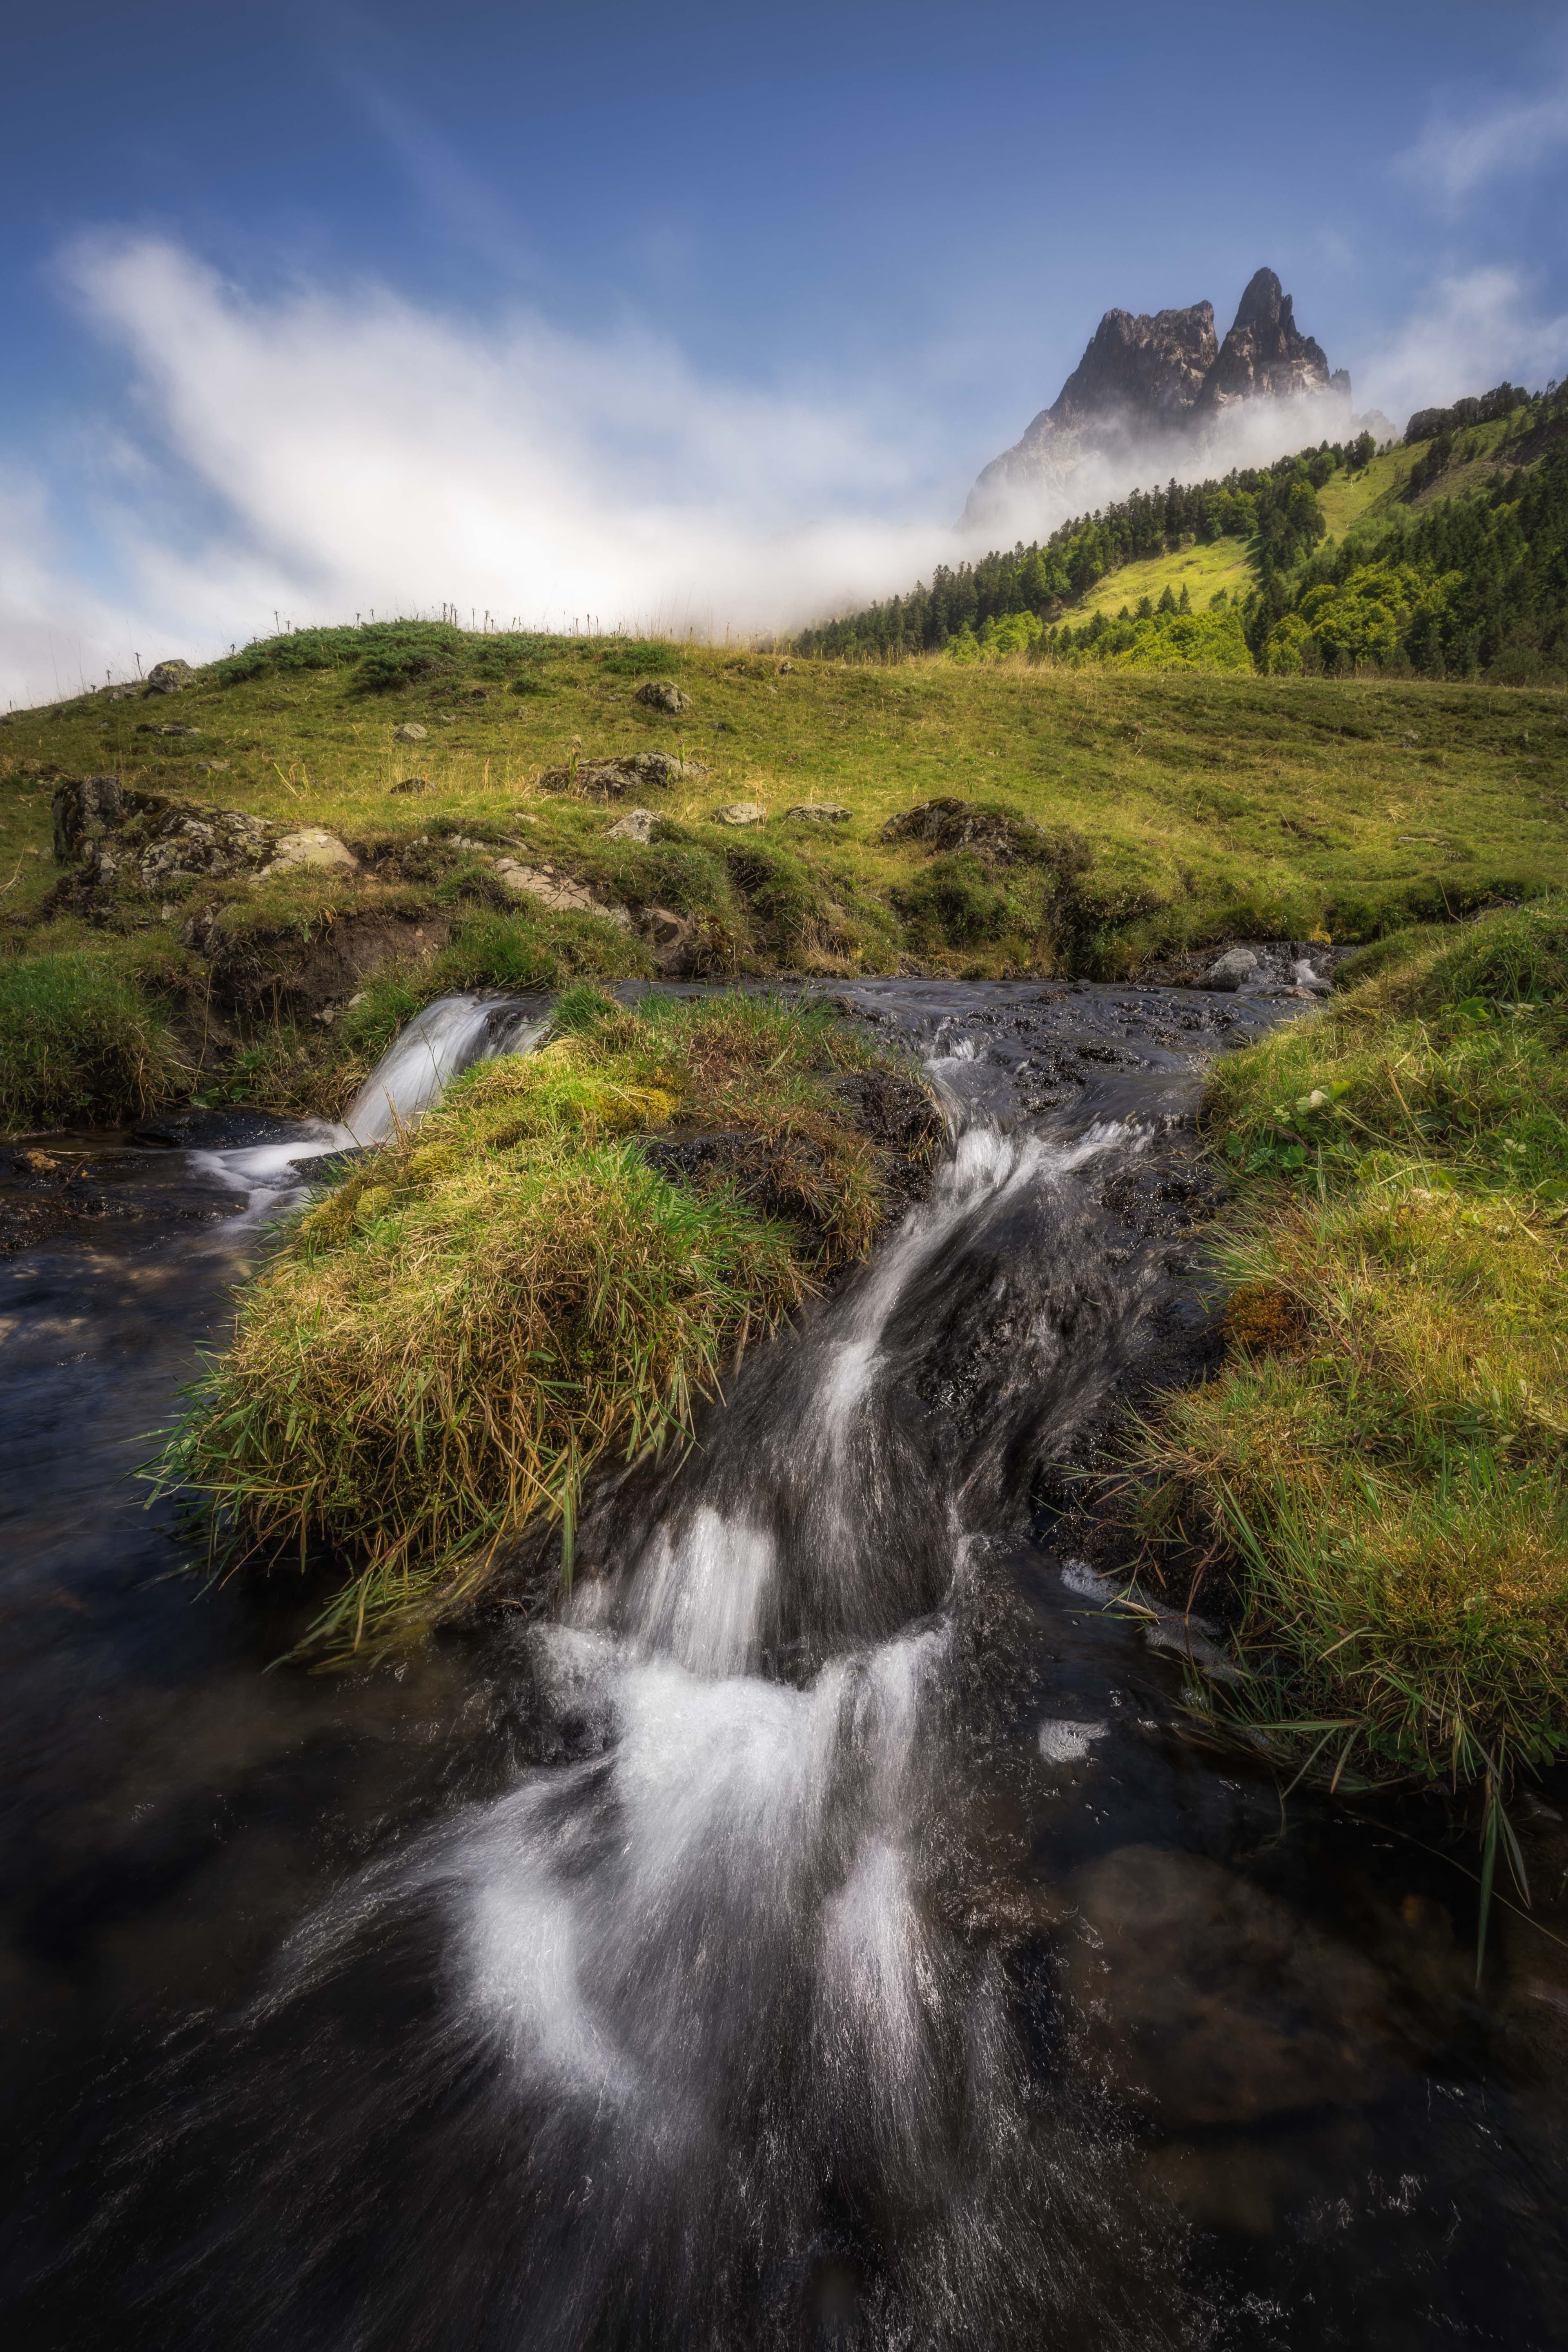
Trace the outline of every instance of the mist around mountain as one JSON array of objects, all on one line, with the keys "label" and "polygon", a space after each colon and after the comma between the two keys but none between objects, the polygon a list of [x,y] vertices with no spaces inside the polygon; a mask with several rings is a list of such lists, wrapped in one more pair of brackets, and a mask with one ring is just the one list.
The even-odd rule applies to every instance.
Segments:
[{"label": "mist around mountain", "polygon": [[1047,534],[942,567],[904,594],[802,633],[795,645],[805,654],[884,660],[943,650],[955,661],[1007,657],[1132,668],[1491,678],[1514,685],[1568,681],[1568,387],[1553,383],[1536,395],[1509,383],[1447,407],[1416,412],[1398,446],[1381,446],[1371,431],[1299,449],[1266,467],[1233,467],[1226,476],[1132,492],[1059,524]]},{"label": "mist around mountain", "polygon": [[[1108,310],[1055,402],[1035,417],[1016,444],[984,467],[971,493],[959,527],[964,533],[1024,538],[1049,530],[1069,511],[1099,505],[1152,479],[1221,475],[1237,467],[1258,467],[1316,441],[1350,441],[1372,420],[1352,419],[1350,373],[1331,368],[1321,344],[1296,326],[1292,300],[1274,271],[1264,267],[1248,282],[1223,341],[1216,335],[1214,306],[1207,300],[1151,315]],[[1375,439],[1393,437],[1381,416],[1372,425]]]}]

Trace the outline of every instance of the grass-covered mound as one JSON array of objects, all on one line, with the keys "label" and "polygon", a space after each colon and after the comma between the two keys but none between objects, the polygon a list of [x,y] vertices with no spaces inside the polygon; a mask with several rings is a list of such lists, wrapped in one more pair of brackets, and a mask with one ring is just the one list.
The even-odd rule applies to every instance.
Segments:
[{"label": "grass-covered mound", "polygon": [[169,1020],[160,984],[161,954],[138,952],[139,943],[91,941],[28,957],[0,958],[0,1130],[110,1123],[135,1115],[190,1087],[195,1073]]},{"label": "grass-covered mound", "polygon": [[1226,1560],[1249,1664],[1242,1707],[1286,1745],[1355,1773],[1485,1778],[1495,1793],[1514,1764],[1541,1767],[1568,1747],[1568,901],[1560,898],[1369,954],[1367,975],[1321,1018],[1288,1027],[1215,1069],[1208,1108],[1240,1184],[1221,1264],[1232,1281],[1228,1357],[1221,1378],[1171,1401],[1146,1458],[1160,1481],[1152,1516]]},{"label": "grass-covered mound", "polygon": [[542,1520],[563,1522],[566,1566],[583,1480],[606,1454],[632,1457],[689,1433],[696,1399],[717,1389],[721,1366],[796,1306],[827,1269],[865,1254],[910,1161],[934,1154],[941,1126],[922,1087],[830,1013],[729,995],[689,1003],[652,997],[633,1013],[583,986],[561,1000],[552,1041],[535,1055],[490,1061],[458,1079],[415,1133],[384,1147],[297,1223],[242,1295],[233,1348],[213,1369],[166,1454],[162,1475],[208,1496],[238,1555],[263,1559],[325,1543],[347,1573],[310,1637],[336,1652],[422,1629],[478,1594],[501,1537]]}]

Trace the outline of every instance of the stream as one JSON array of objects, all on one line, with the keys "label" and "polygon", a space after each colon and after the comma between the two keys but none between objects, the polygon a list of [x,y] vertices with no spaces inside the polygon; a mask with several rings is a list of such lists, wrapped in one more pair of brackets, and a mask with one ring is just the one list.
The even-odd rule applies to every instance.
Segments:
[{"label": "stream", "polygon": [[[846,2352],[1542,2347],[1564,2340],[1568,1952],[1505,1914],[1477,1998],[1474,1892],[1436,1809],[1335,1807],[1193,1737],[1181,1706],[1187,1652],[1210,1637],[1176,1611],[1136,1618],[1069,1539],[1070,1478],[1113,1406],[1214,1360],[1199,1228],[1207,1193],[1192,1121],[1204,1062],[1291,1009],[1276,997],[1085,984],[882,981],[835,990],[849,1009],[919,1051],[952,1114],[955,1140],[933,1186],[851,1281],[742,1363],[684,1462],[612,1479],[583,1522],[573,1592],[547,1615],[514,1610],[375,1674],[268,1672],[313,1613],[297,1578],[204,1586],[199,1530],[132,1476],[230,1313],[230,1292],[319,1158],[390,1132],[478,1054],[525,1050],[544,1032],[541,1002],[459,999],[418,1016],[339,1128],[199,1113],[130,1135],[48,1136],[0,1150],[5,1482],[3,1860],[8,2198],[0,2263],[8,2344],[33,2352],[604,2352],[833,2346]],[[1568,1832],[1540,1804],[1531,1859],[1568,1885]]]}]

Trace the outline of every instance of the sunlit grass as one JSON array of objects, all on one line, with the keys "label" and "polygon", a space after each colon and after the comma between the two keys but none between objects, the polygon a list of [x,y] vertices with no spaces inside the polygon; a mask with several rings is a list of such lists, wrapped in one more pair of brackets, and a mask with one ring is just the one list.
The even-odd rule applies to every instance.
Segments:
[{"label": "sunlit grass", "polygon": [[1209,1115],[1240,1184],[1217,1262],[1232,1285],[1230,1353],[1218,1380],[1171,1398],[1143,1454],[1150,1524],[1215,1546],[1228,1565],[1242,1646],[1258,1678],[1244,1686],[1243,1713],[1321,1744],[1340,1767],[1500,1781],[1515,1761],[1539,1767],[1568,1748],[1568,903],[1559,898],[1391,953],[1335,1009],[1215,1066]]}]

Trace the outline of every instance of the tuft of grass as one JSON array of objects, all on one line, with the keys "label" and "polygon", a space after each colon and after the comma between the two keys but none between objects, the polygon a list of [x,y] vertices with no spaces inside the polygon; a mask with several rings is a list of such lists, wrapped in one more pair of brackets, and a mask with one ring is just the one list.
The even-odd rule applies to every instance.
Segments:
[{"label": "tuft of grass", "polygon": [[0,1127],[8,1131],[82,1122],[113,1123],[137,1116],[190,1086],[192,1067],[134,959],[107,943],[0,961]]},{"label": "tuft of grass", "polygon": [[[582,983],[562,995],[551,1044],[533,1056],[496,1059],[464,1076],[415,1132],[385,1146],[291,1227],[274,1258],[242,1292],[233,1347],[211,1369],[163,1456],[160,1477],[206,1496],[241,1558],[329,1547],[346,1572],[308,1640],[332,1654],[412,1636],[477,1597],[503,1535],[559,1521],[567,1571],[582,1482],[608,1453],[632,1457],[689,1436],[697,1399],[715,1391],[725,1358],[787,1314],[828,1267],[866,1253],[885,1209],[887,1159],[857,1126],[843,1079],[879,1065],[872,1049],[829,1014],[731,996],[679,1003],[655,996],[631,1013]],[[771,1213],[748,1196],[743,1171],[709,1182],[671,1181],[645,1151],[641,1138],[717,1135],[746,1144],[769,1172]],[[934,1151],[941,1127],[930,1105],[924,1149]]]},{"label": "tuft of grass", "polygon": [[1232,1286],[1226,1363],[1218,1380],[1171,1397],[1141,1450],[1150,1526],[1202,1543],[1225,1564],[1250,1675],[1237,1705],[1257,1734],[1344,1769],[1485,1784],[1489,1818],[1514,1768],[1539,1769],[1568,1749],[1568,1071],[1561,1007],[1568,1001],[1568,902],[1559,898],[1366,957],[1360,983],[1320,1018],[1289,1026],[1215,1067],[1207,1102],[1212,1127],[1237,1181],[1215,1258]]}]

